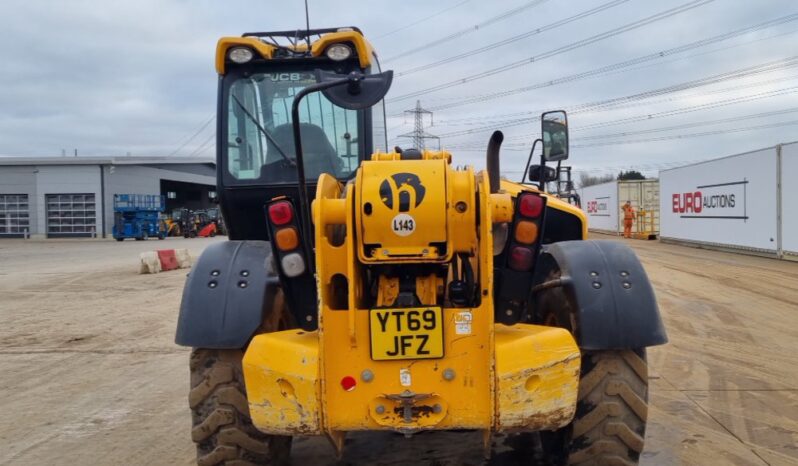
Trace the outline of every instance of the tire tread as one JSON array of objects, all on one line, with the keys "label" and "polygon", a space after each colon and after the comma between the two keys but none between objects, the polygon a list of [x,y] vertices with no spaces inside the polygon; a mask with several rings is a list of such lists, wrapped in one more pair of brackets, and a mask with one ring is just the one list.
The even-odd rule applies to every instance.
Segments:
[{"label": "tire tread", "polygon": [[291,438],[267,435],[257,430],[251,423],[241,367],[242,352],[237,350],[223,350],[193,349],[189,365],[191,372],[191,388],[189,392],[189,404],[191,408],[193,425],[191,436],[197,447],[197,465],[204,466],[256,464],[282,464],[287,462],[290,452]]},{"label": "tire tread", "polygon": [[643,448],[647,415],[647,393],[648,389],[647,366],[644,357],[631,350],[587,352],[583,355],[583,372],[579,390],[577,412],[574,420],[567,465],[637,465]]}]

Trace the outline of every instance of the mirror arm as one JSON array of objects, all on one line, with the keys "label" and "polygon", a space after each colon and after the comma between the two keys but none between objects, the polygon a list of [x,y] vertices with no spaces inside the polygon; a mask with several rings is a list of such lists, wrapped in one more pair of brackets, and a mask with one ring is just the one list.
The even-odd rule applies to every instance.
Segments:
[{"label": "mirror arm", "polygon": [[527,180],[530,164],[532,160],[535,149],[538,142],[542,142],[542,139],[537,139],[533,141],[533,145],[531,149],[522,175],[521,184],[526,184]]},{"label": "mirror arm", "polygon": [[545,150],[545,145],[543,150],[540,155],[540,172],[541,176],[539,179],[538,188],[541,192],[545,192],[545,178],[544,171],[545,173],[546,162],[544,154]]},{"label": "mirror arm", "polygon": [[[303,220],[310,222],[304,226],[301,233],[305,244],[308,249],[312,247],[311,237],[309,233],[312,227],[305,174],[301,138],[301,134],[299,116],[299,105],[303,98],[310,94],[334,87],[350,83],[351,80],[347,77],[342,79],[310,85],[302,89],[296,94],[292,104],[292,128],[295,147],[296,169],[298,177],[299,191],[300,210]],[[315,271],[315,265],[312,260],[307,262],[312,275]]]}]

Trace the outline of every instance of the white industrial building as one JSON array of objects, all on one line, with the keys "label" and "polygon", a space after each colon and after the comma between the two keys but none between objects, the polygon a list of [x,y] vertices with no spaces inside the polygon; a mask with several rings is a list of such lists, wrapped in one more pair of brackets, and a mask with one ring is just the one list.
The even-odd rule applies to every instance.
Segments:
[{"label": "white industrial building", "polygon": [[166,211],[181,207],[200,209],[211,207],[215,196],[215,162],[210,159],[171,157],[56,157],[48,158],[16,157],[0,157],[0,237],[110,237],[113,221],[113,194],[160,194],[166,196]]}]

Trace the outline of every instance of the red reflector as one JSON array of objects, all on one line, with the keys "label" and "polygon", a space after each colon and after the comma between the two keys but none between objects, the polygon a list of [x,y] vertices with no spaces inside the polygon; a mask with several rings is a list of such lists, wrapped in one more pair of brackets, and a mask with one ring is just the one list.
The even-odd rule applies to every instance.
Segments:
[{"label": "red reflector", "polygon": [[526,217],[532,218],[536,218],[541,215],[543,207],[543,197],[531,194],[525,194],[520,197],[519,204],[519,209],[521,214]]},{"label": "red reflector", "polygon": [[531,269],[533,261],[533,252],[528,248],[517,246],[510,251],[510,256],[507,264],[514,270],[523,272]]},{"label": "red reflector", "polygon": [[293,206],[287,201],[282,201],[271,204],[268,208],[268,214],[272,223],[276,225],[284,225],[290,222],[293,218]]},{"label": "red reflector", "polygon": [[348,391],[352,391],[355,387],[357,382],[356,381],[354,377],[350,376],[346,376],[341,379],[341,385],[344,390],[348,392]]}]

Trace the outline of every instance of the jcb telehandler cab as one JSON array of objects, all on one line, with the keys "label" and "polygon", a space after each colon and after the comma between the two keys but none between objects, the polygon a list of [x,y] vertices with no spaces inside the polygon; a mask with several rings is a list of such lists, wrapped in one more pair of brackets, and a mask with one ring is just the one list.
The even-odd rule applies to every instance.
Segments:
[{"label": "jcb telehandler cab", "polygon": [[[326,435],[341,454],[347,432],[389,430],[409,435],[426,430],[466,429],[483,431],[487,453],[492,433],[539,431],[548,454],[562,463],[635,464],[643,447],[647,409],[647,368],[644,348],[666,342],[652,288],[635,254],[618,241],[586,241],[586,217],[580,210],[532,186],[499,179],[500,131],[493,134],[487,147],[487,171],[455,167],[447,151],[387,150],[383,98],[390,85],[392,72],[381,73],[375,53],[357,28],[317,30],[248,34],[220,39],[215,60],[220,82],[217,128],[218,193],[230,240],[209,245],[189,275],[181,304],[176,343],[191,347],[189,399],[198,464],[280,463],[288,458],[293,435]],[[543,114],[543,166],[568,157],[567,123],[564,111]]]}]

